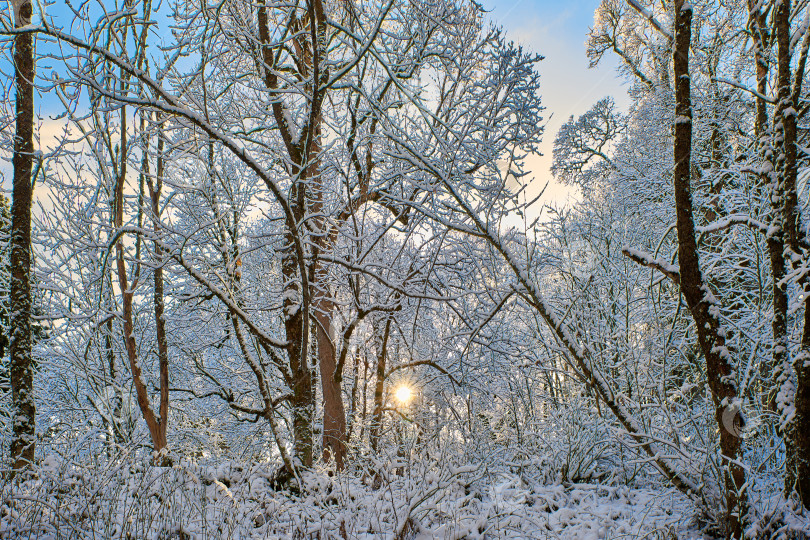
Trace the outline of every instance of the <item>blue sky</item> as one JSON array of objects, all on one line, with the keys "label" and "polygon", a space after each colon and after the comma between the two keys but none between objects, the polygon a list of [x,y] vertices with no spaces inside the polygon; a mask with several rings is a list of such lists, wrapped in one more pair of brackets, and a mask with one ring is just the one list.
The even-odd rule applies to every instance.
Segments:
[{"label": "blue sky", "polygon": [[[588,69],[585,42],[599,0],[480,0],[493,23],[504,27],[511,38],[546,57],[540,64],[542,101],[546,109],[547,123],[542,150],[545,156],[532,159],[530,165],[533,174],[542,183],[551,178],[549,170],[554,138],[560,125],[572,115],[581,115],[601,98],[611,94],[619,107],[624,108],[628,102],[626,89],[615,75],[616,60],[607,54],[598,68]],[[550,185],[546,193],[546,201],[562,201],[572,193],[562,186]]]},{"label": "blue sky", "polygon": [[[544,155],[531,158],[529,168],[541,185],[551,178],[549,170],[554,138],[559,127],[569,116],[583,114],[598,100],[607,95],[612,95],[621,108],[627,103],[626,91],[615,74],[615,59],[608,54],[599,68],[589,70],[585,50],[585,40],[599,0],[479,0],[489,12],[490,21],[505,28],[509,37],[545,57],[540,66],[543,104],[546,108],[545,115],[547,122],[542,151]],[[564,201],[571,193],[569,189],[551,184],[547,192],[546,201]],[[48,101],[40,95],[39,113],[47,113],[44,105]],[[0,163],[0,179],[3,175],[6,163]]]}]

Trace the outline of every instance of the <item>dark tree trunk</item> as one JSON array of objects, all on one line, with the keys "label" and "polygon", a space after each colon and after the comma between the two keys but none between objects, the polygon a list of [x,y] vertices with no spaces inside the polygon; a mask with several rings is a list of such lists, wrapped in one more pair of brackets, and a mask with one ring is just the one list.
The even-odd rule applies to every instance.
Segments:
[{"label": "dark tree trunk", "polygon": [[[123,398],[119,382],[116,358],[113,346],[113,319],[111,316],[105,324],[104,337],[104,346],[108,364],[110,383],[113,389],[112,402],[110,405],[111,413],[111,420],[113,435],[113,441],[118,445],[122,445],[125,441],[122,415],[123,407]],[[111,304],[110,311],[114,309]]]},{"label": "dark tree trunk", "polygon": [[372,414],[372,420],[370,428],[370,444],[373,452],[377,452],[382,429],[384,401],[383,403],[387,352],[387,345],[389,338],[392,319],[388,317],[385,322],[385,328],[380,343],[380,347],[377,353],[378,357],[376,373],[376,378],[374,398],[374,406]]},{"label": "dark tree trunk", "polygon": [[359,372],[360,364],[360,355],[358,350],[358,353],[354,355],[354,359],[352,371],[352,386],[350,396],[349,410],[347,416],[346,441],[350,442],[352,438],[353,428],[356,423],[356,419],[358,406],[358,395],[360,376]]},{"label": "dark tree trunk", "polygon": [[[31,310],[32,302],[30,273],[31,269],[31,234],[32,174],[34,154],[33,136],[34,124],[34,43],[33,34],[25,33],[14,36],[14,54],[16,93],[16,131],[14,140],[11,245],[11,275],[10,306],[11,313],[10,372],[14,421],[10,452],[14,470],[21,470],[33,463],[35,448],[35,405],[33,391],[33,375]],[[13,3],[15,8],[15,26],[19,28],[30,24],[32,16],[32,4],[30,0],[21,0]]]},{"label": "dark tree trunk", "polygon": [[675,39],[674,56],[675,102],[674,179],[681,289],[694,320],[700,346],[706,360],[707,378],[715,405],[715,417],[720,430],[720,450],[726,467],[725,480],[728,531],[735,539],[742,536],[742,517],[745,512],[745,471],[737,462],[741,441],[735,423],[739,421],[738,402],[731,358],[725,342],[726,331],[719,322],[719,306],[701,272],[696,241],[690,183],[692,139],[692,117],[689,68],[692,8],[682,0],[675,0]]},{"label": "dark tree trunk", "polygon": [[[287,352],[292,380],[292,394],[291,401],[293,420],[294,452],[299,465],[311,467],[313,459],[313,430],[315,395],[314,369],[309,364],[309,348],[310,298],[314,291],[319,294],[317,282],[310,289],[300,234],[307,212],[313,211],[312,192],[317,194],[320,170],[321,107],[325,92],[322,86],[325,81],[325,73],[322,68],[326,58],[326,18],[321,0],[311,0],[306,3],[307,15],[293,23],[299,30],[292,39],[296,60],[311,77],[315,84],[309,84],[309,110],[299,138],[293,136],[282,96],[283,91],[276,71],[267,6],[263,0],[256,5],[256,18],[260,59],[257,70],[272,98],[272,111],[291,166],[292,185],[289,198],[291,216],[287,216],[282,262],[284,324],[288,343]],[[327,377],[322,371],[322,380]]]},{"label": "dark tree trunk", "polygon": [[[749,14],[749,28],[752,38],[752,46],[756,67],[757,92],[761,96],[765,96],[767,92],[769,65],[769,53],[771,38],[769,31],[767,18],[769,9],[757,0],[748,0]],[[755,123],[755,135],[758,142],[763,145],[766,140],[766,131],[768,123],[767,104],[760,96],[755,101],[756,110]]]},{"label": "dark tree trunk", "polygon": [[[805,508],[810,509],[810,306],[805,300],[804,325],[801,344],[801,349],[794,362],[797,378],[797,385],[794,406],[795,410],[789,436],[792,440],[793,446],[793,463],[786,463],[786,481],[794,481],[795,490]],[[802,287],[807,291],[807,284]]]},{"label": "dark tree trunk", "polygon": [[755,123],[755,137],[758,149],[764,164],[769,166],[772,174],[764,173],[759,175],[758,189],[763,192],[771,182],[770,193],[771,208],[770,221],[771,229],[766,239],[772,275],[773,315],[772,326],[773,338],[772,361],[762,363],[761,373],[764,381],[767,407],[773,411],[777,410],[776,398],[778,391],[776,383],[782,373],[789,371],[787,319],[788,299],[785,285],[783,281],[786,273],[784,254],[784,240],[781,213],[781,191],[775,188],[781,185],[776,179],[772,142],[768,132],[768,119],[767,104],[763,96],[767,93],[769,69],[769,53],[771,38],[767,21],[769,9],[754,0],[749,0],[749,28],[751,33],[755,63],[758,96],[755,101],[756,110]]},{"label": "dark tree trunk", "polygon": [[[784,253],[784,241],[780,216],[775,214],[772,220],[770,233],[766,239],[772,275],[773,313],[772,325],[773,341],[772,361],[773,375],[770,374],[771,369],[765,369],[766,380],[776,379],[776,381],[789,376],[789,357],[787,319],[788,305],[788,298],[784,281],[786,271]],[[778,410],[777,395],[778,388],[766,389],[768,408],[774,411]],[[773,190],[771,194],[771,200],[774,212],[778,211],[780,191]]]},{"label": "dark tree trunk", "polygon": [[[810,508],[810,368],[807,364],[810,357],[810,279],[799,261],[807,261],[808,247],[801,225],[801,215],[796,184],[798,171],[796,138],[797,134],[795,105],[801,91],[804,74],[807,35],[803,44],[803,50],[794,76],[791,72],[791,30],[790,26],[791,6],[790,0],[782,0],[777,3],[775,15],[778,71],[778,110],[775,116],[775,132],[778,150],[776,181],[774,187],[775,197],[783,202],[783,216],[785,243],[785,260],[791,262],[804,296],[804,326],[799,350],[793,363],[796,374],[796,389],[794,398],[793,417],[789,417],[787,403],[780,403],[787,421],[785,437],[786,446],[785,487],[787,492],[796,491],[806,508]],[[782,378],[787,380],[787,373],[783,373]]]},{"label": "dark tree trunk", "polygon": [[291,400],[293,423],[294,455],[299,466],[311,467],[313,460],[313,429],[315,392],[313,386],[313,374],[308,362],[308,346],[305,350],[305,320],[301,302],[300,282],[296,279],[299,267],[293,248],[292,232],[285,233],[285,252],[282,257],[282,274],[285,281],[283,299],[284,320],[286,337],[289,343],[287,353],[292,379],[292,396]]},{"label": "dark tree trunk", "polygon": [[367,398],[369,375],[369,364],[367,351],[363,353],[363,377],[362,400],[362,407],[360,417],[360,429],[358,437],[358,440],[362,442],[364,438],[365,431],[367,423],[366,421],[368,416],[367,412],[368,405]]}]

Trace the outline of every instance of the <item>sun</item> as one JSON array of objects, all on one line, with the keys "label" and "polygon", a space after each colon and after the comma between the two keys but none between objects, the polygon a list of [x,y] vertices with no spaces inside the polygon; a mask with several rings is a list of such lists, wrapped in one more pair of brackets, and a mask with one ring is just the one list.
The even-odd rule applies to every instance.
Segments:
[{"label": "sun", "polygon": [[407,386],[403,385],[398,387],[395,391],[394,395],[396,400],[402,405],[407,405],[409,401],[413,398],[413,392],[411,388]]}]

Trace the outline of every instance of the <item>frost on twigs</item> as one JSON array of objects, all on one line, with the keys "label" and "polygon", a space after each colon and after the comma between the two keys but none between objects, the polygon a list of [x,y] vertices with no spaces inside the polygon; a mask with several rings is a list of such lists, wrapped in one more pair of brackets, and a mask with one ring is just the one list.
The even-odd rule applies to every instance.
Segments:
[{"label": "frost on twigs", "polygon": [[618,536],[666,530],[674,534],[683,528],[684,499],[673,491],[590,484],[543,484],[539,468],[527,462],[518,469],[452,464],[452,458],[414,460],[387,454],[375,462],[382,476],[382,489],[375,489],[364,483],[362,470],[331,476],[316,469],[301,476],[303,487],[299,494],[270,489],[266,466],[229,462],[201,464],[182,459],[172,468],[153,467],[147,462],[112,461],[98,468],[49,456],[45,461],[36,480],[0,484],[0,538],[38,537],[103,538],[189,538],[212,539],[241,538],[364,538],[576,538]]}]

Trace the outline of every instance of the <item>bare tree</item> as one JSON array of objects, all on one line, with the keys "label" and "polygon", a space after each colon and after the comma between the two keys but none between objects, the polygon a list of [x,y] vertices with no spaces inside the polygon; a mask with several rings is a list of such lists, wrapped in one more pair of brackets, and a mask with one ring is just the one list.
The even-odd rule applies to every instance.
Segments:
[{"label": "bare tree", "polygon": [[743,517],[746,511],[745,471],[738,461],[741,440],[739,432],[729,420],[739,423],[740,407],[733,375],[733,360],[726,344],[726,330],[722,327],[718,315],[718,304],[703,276],[697,250],[690,183],[692,160],[692,123],[691,84],[689,68],[689,53],[691,41],[692,7],[681,0],[675,0],[675,40],[673,58],[675,89],[674,181],[680,275],[679,284],[694,319],[700,346],[706,361],[707,376],[715,406],[715,418],[720,431],[720,448],[728,470],[725,480],[729,529],[734,538],[741,538],[743,530]]}]

